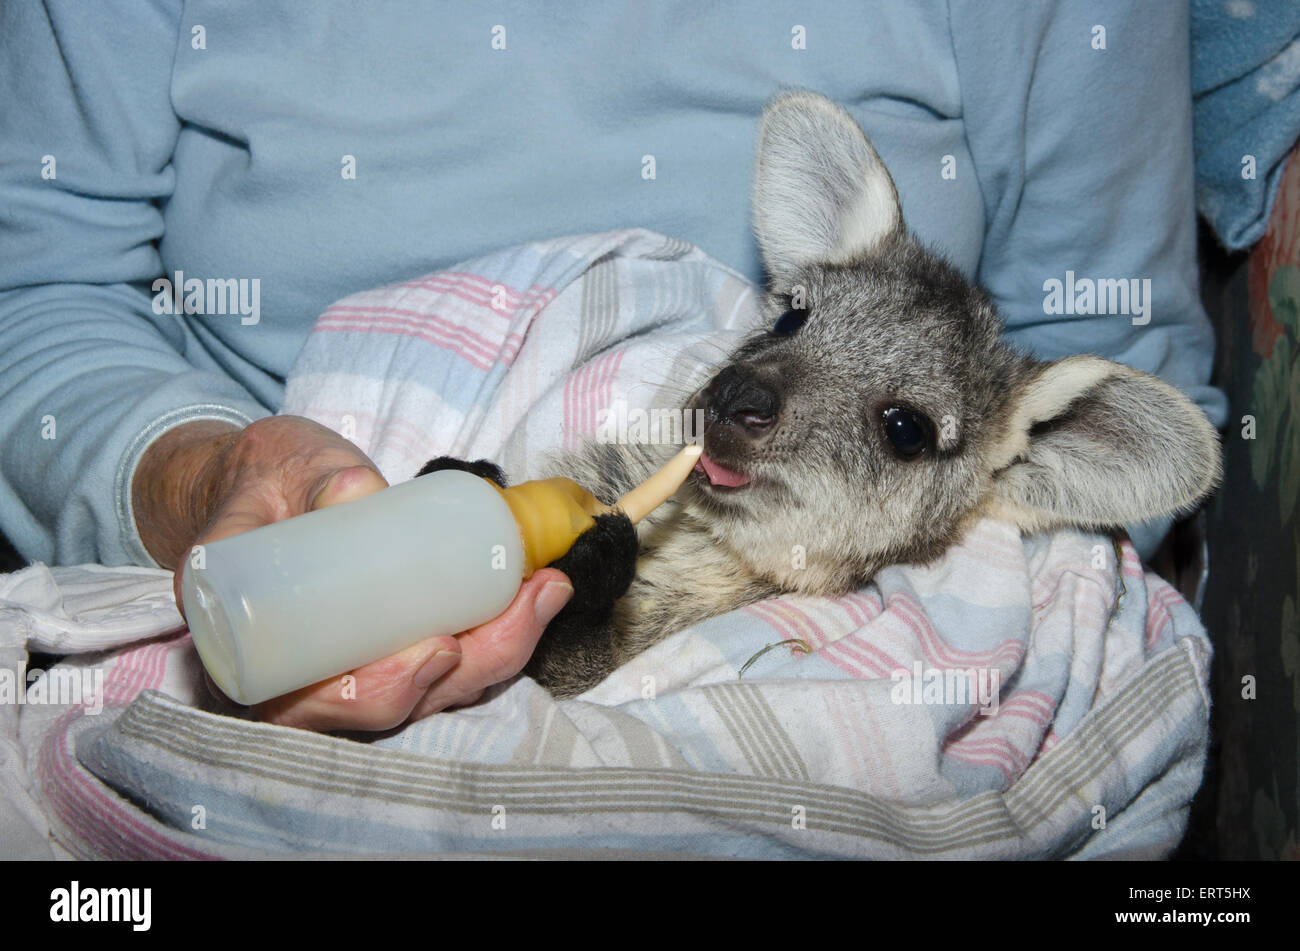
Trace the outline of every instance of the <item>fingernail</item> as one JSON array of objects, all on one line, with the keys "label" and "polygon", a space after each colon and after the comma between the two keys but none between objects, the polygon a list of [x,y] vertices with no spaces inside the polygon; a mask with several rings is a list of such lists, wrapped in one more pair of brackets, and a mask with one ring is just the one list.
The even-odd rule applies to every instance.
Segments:
[{"label": "fingernail", "polygon": [[570,599],[574,590],[571,584],[559,581],[553,581],[547,583],[538,594],[534,607],[535,616],[538,622],[543,626],[549,623],[560,611]]},{"label": "fingernail", "polygon": [[413,682],[416,688],[425,689],[456,666],[462,656],[460,652],[444,649],[438,651],[430,658],[424,664],[416,673],[413,678]]}]

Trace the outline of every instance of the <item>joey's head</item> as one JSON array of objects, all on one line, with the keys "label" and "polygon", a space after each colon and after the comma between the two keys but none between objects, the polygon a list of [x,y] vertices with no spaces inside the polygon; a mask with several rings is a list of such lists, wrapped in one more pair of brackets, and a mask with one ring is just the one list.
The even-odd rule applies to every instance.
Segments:
[{"label": "joey's head", "polygon": [[861,129],[842,108],[813,93],[791,93],[772,102],[761,124],[754,195],[755,231],[772,284],[765,303],[768,328],[747,339],[688,406],[705,411],[704,455],[688,486],[689,501],[750,566],[787,588],[823,592],[858,585],[885,564],[934,558],[978,515],[1001,517],[1028,531],[1070,525],[1101,530],[1192,507],[1212,489],[1221,475],[1217,435],[1201,411],[1175,388],[1152,376],[1090,355],[1046,363],[1019,354],[1001,340],[1001,321],[988,295],[908,235],[893,180]]}]

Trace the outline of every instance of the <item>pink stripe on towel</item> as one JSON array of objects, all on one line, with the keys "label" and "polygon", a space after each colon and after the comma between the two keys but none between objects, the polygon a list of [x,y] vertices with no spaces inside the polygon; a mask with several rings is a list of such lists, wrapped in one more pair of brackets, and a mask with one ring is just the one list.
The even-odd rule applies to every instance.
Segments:
[{"label": "pink stripe on towel", "polygon": [[[214,859],[219,857],[174,842],[141,819],[135,808],[98,781],[77,761],[68,734],[72,724],[85,715],[80,707],[63,714],[43,740],[38,759],[38,777],[52,810],[76,835],[76,841],[91,844],[103,858],[120,859],[164,858],[169,859]],[[126,706],[144,689],[156,689],[162,684],[169,652],[184,649],[191,642],[187,633],[166,640],[152,641],[122,653],[110,669],[104,687],[104,705]]]},{"label": "pink stripe on towel", "polygon": [[594,360],[567,378],[564,385],[564,435],[566,448],[576,449],[585,438],[594,434],[598,426],[600,409],[610,409],[612,382],[622,362],[625,350],[617,350]]}]

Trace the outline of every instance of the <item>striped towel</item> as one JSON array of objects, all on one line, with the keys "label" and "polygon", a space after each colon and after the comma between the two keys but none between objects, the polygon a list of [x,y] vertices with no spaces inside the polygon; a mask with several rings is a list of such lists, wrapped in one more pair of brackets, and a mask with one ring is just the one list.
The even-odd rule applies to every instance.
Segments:
[{"label": "striped towel", "polygon": [[759,293],[749,282],[688,244],[640,229],[528,244],[402,284],[356,294],[331,305],[319,319],[290,374],[281,412],[307,416],[348,436],[366,452],[390,482],[409,480],[428,459],[440,455],[496,459],[515,481],[540,475],[547,451],[575,447],[597,432],[607,410],[680,406],[683,394],[758,320]]},{"label": "striped towel", "polygon": [[[1178,843],[1202,773],[1207,743],[1209,643],[1195,613],[1163,580],[1144,572],[1131,545],[1073,531],[1024,538],[1005,524],[984,520],[938,563],[888,568],[863,590],[833,600],[785,595],[695,625],[654,646],[579,699],[557,701],[523,677],[495,687],[473,708],[437,715],[370,743],[251,722],[215,708],[199,688],[194,648],[171,614],[134,592],[120,609],[158,617],[153,640],[64,662],[106,670],[103,712],[28,706],[20,747],[54,842],[80,857],[247,857],[284,854],[653,855],[874,858],[1162,857]],[[544,242],[503,252],[424,279],[348,298],[324,313],[290,378],[284,411],[306,414],[353,437],[393,482],[408,478],[430,455],[493,456],[517,479],[532,474],[538,455],[594,432],[610,405],[665,406],[757,317],[755,289],[690,246],[641,230]],[[0,601],[0,630],[25,630],[27,648],[41,650],[44,627],[59,628],[65,651],[78,629],[46,610]],[[57,587],[67,569],[31,568]]]}]

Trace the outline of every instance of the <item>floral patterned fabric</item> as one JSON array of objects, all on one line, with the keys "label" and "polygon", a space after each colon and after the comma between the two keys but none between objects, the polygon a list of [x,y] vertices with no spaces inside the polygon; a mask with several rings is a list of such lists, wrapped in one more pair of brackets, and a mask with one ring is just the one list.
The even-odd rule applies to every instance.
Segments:
[{"label": "floral patterned fabric", "polygon": [[1298,552],[1300,545],[1300,367],[1300,163],[1297,150],[1291,155],[1265,236],[1253,250],[1242,275],[1228,285],[1220,300],[1206,301],[1219,323],[1218,377],[1230,400],[1230,418],[1224,441],[1226,473],[1224,485],[1210,508],[1210,571],[1203,618],[1216,643],[1214,732],[1217,738],[1217,767],[1210,769],[1203,795],[1210,797],[1211,856],[1226,859],[1300,859],[1300,730],[1300,642]]}]

